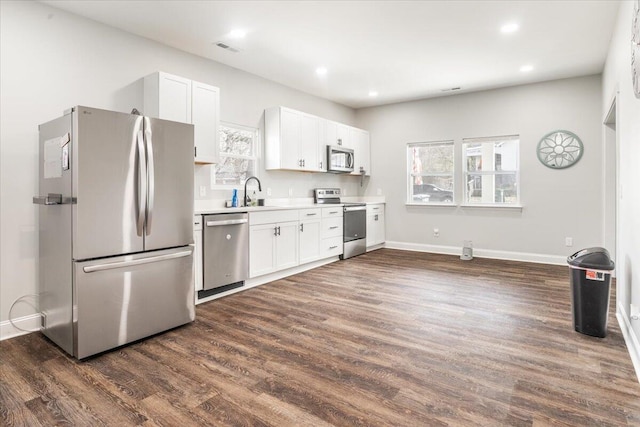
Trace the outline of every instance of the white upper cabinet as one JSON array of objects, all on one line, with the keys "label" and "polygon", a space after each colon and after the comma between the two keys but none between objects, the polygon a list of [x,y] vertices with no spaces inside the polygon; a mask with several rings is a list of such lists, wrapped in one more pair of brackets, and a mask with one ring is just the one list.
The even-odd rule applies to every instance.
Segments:
[{"label": "white upper cabinet", "polygon": [[144,78],[144,115],[169,120],[194,124],[194,162],[199,163],[216,163],[218,159],[218,149],[219,109],[220,93],[217,87],[194,81],[181,77],[162,72],[156,72]]},{"label": "white upper cabinet", "polygon": [[323,120],[324,134],[324,145],[337,146],[342,146],[348,148],[353,148],[351,143],[350,136],[350,131],[351,127],[347,125],[333,121],[329,120]]},{"label": "white upper cabinet", "polygon": [[215,163],[218,161],[219,141],[219,109],[220,93],[219,88],[193,81],[192,86],[192,124],[194,124],[194,137],[196,150],[195,155],[195,161],[198,163]]},{"label": "white upper cabinet", "polygon": [[303,168],[307,170],[320,171],[323,169],[318,156],[318,148],[320,144],[320,118],[308,114],[302,113],[301,122],[301,132],[300,143],[298,147],[299,151],[299,155],[303,162]]},{"label": "white upper cabinet", "polygon": [[369,132],[343,124],[284,107],[275,107],[265,110],[265,169],[280,169],[319,172],[326,172],[327,168],[326,159],[327,146],[340,146],[353,149],[355,164],[353,175],[360,175],[363,169],[366,175],[370,175],[370,161]]},{"label": "white upper cabinet", "polygon": [[371,174],[370,161],[370,143],[369,132],[356,128],[350,128],[349,136],[350,148],[354,148],[354,172],[351,174],[360,175],[363,170],[368,177]]},{"label": "white upper cabinet", "polygon": [[265,169],[281,169],[318,172],[322,171],[321,159],[319,159],[320,129],[320,119],[315,116],[287,108],[281,107],[276,107],[265,110],[265,132],[266,136],[265,147]]},{"label": "white upper cabinet", "polygon": [[325,153],[324,155],[326,158],[326,145],[334,145],[352,149],[354,150],[354,172],[350,173],[353,175],[361,175],[361,170],[364,170],[366,175],[370,175],[370,159],[369,136],[369,132],[367,131],[329,120],[324,120],[323,127],[323,137]]}]

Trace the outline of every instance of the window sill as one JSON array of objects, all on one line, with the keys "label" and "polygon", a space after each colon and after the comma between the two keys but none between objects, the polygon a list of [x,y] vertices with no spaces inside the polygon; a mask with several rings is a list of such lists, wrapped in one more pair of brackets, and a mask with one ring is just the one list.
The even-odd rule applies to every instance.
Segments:
[{"label": "window sill", "polygon": [[524,207],[523,205],[515,204],[463,204],[459,207],[466,208],[495,209],[509,209],[522,211]]},{"label": "window sill", "polygon": [[405,203],[406,206],[417,207],[457,207],[460,206],[454,203],[438,202],[432,202],[430,203]]}]

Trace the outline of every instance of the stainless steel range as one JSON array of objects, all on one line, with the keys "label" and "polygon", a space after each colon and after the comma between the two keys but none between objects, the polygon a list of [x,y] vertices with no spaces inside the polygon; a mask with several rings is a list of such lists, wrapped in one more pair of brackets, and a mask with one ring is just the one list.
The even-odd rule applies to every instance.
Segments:
[{"label": "stainless steel range", "polygon": [[366,253],[366,203],[342,203],[340,198],[341,192],[339,188],[319,188],[314,190],[315,204],[343,204],[343,253],[340,258],[345,259]]}]

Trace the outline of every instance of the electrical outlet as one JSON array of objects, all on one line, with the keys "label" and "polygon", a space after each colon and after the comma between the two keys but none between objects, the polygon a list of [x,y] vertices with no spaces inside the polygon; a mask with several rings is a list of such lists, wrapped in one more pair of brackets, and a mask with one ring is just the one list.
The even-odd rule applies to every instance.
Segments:
[{"label": "electrical outlet", "polygon": [[565,245],[568,247],[572,247],[573,245],[573,241],[572,237],[566,237],[565,240]]},{"label": "electrical outlet", "polygon": [[377,190],[377,195],[380,196],[383,194],[382,191],[381,187],[380,189],[379,187]]},{"label": "electrical outlet", "polygon": [[207,186],[200,186],[199,189],[199,193],[200,197],[205,197],[207,192],[206,187]]},{"label": "electrical outlet", "polygon": [[271,188],[267,188],[267,196],[271,196],[272,194],[272,190]]},{"label": "electrical outlet", "polygon": [[435,237],[439,237],[440,235],[440,230],[438,228],[434,228],[433,231],[434,238]]},{"label": "electrical outlet", "polygon": [[293,188],[289,188],[288,193],[290,198],[291,197],[293,196]]}]

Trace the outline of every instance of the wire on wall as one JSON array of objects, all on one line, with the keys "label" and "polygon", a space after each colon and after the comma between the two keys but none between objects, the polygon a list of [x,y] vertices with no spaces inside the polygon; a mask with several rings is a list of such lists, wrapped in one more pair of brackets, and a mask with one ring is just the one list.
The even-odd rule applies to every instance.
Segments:
[{"label": "wire on wall", "polygon": [[18,330],[25,332],[36,332],[40,330],[40,328],[30,330],[21,328],[14,323],[12,315],[12,311],[14,307],[18,302],[22,302],[32,307],[36,313],[39,311],[37,306],[35,302],[30,302],[24,298],[32,297],[37,300],[39,299],[39,294],[28,294],[20,297],[14,300],[9,309],[8,319],[12,326]]}]

